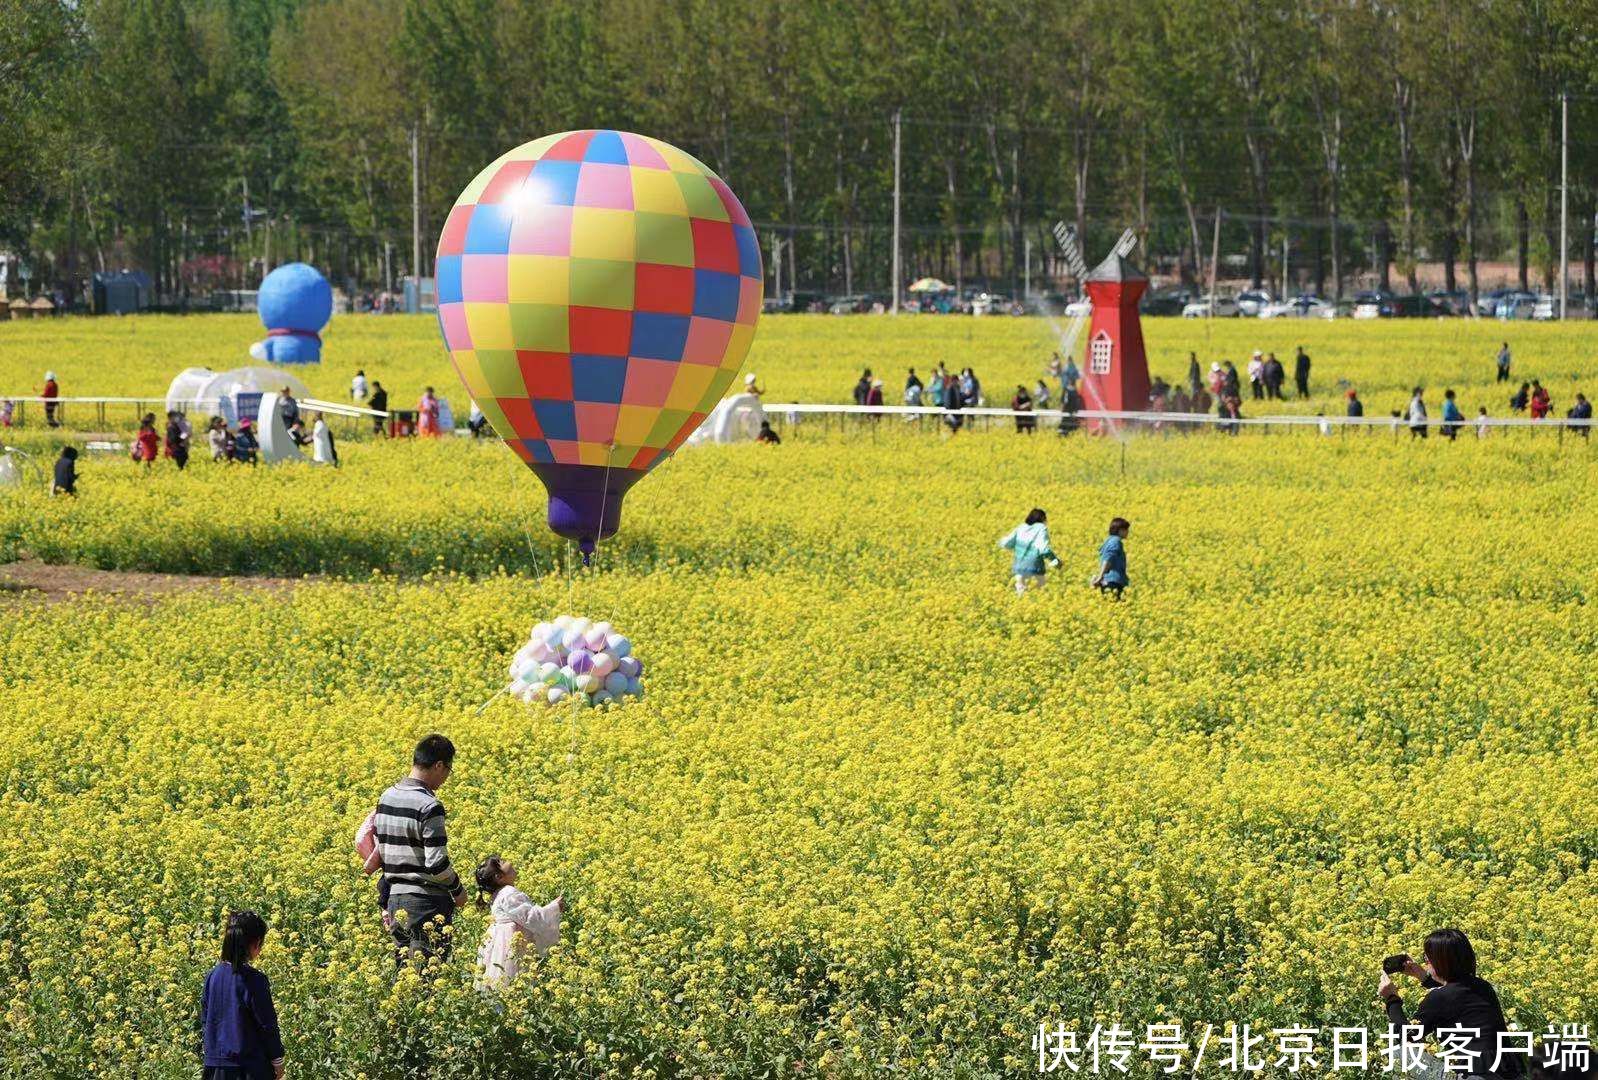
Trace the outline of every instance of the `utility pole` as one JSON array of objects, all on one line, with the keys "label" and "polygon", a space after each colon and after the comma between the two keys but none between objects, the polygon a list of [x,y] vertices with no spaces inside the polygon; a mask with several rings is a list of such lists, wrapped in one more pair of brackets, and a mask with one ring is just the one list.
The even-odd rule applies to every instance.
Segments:
[{"label": "utility pole", "polygon": [[893,119],[894,133],[893,151],[894,161],[893,215],[892,288],[891,314],[899,314],[901,282],[901,110],[896,108]]},{"label": "utility pole", "polygon": [[411,273],[415,290],[417,309],[420,310],[421,300],[421,252],[420,229],[419,180],[418,125],[413,121],[410,141],[413,214],[412,229],[412,250]]},{"label": "utility pole", "polygon": [[1216,293],[1218,269],[1218,261],[1222,215],[1221,209],[1218,204],[1216,210],[1212,246],[1212,256],[1209,279],[1209,302],[1207,312],[1207,318],[1213,318],[1216,305]]},{"label": "utility pole", "polygon": [[782,285],[782,252],[784,244],[780,235],[774,233],[772,239],[772,255],[774,274],[774,295],[778,302],[780,308],[783,296]]},{"label": "utility pole", "polygon": [[253,243],[251,219],[253,214],[250,202],[248,182],[248,178],[246,174],[242,178],[243,206],[243,214],[247,243],[247,247],[251,247]]},{"label": "utility pole", "polygon": [[1563,321],[1566,317],[1568,295],[1568,90],[1561,93],[1561,119],[1562,123],[1561,144],[1560,258],[1559,318]]},{"label": "utility pole", "polygon": [[1288,298],[1288,250],[1289,246],[1287,236],[1284,230],[1282,241],[1282,256],[1281,260],[1282,270],[1282,285],[1280,299],[1285,302]]}]

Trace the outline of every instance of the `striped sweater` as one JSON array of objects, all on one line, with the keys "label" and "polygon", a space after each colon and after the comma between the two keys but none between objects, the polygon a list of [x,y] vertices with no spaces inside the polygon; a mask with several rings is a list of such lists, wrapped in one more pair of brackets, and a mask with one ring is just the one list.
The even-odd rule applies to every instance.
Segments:
[{"label": "striped sweater", "polygon": [[461,888],[460,878],[450,863],[445,825],[445,809],[431,789],[413,777],[406,777],[384,792],[376,809],[374,828],[384,874],[390,883],[390,898],[420,895],[452,895]]}]

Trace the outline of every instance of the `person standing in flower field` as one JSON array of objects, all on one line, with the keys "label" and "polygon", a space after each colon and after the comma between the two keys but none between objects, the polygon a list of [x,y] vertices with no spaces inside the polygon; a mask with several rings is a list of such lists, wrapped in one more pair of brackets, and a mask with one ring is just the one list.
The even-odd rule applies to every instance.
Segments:
[{"label": "person standing in flower field", "polygon": [[268,978],[250,964],[260,955],[267,931],[266,922],[253,911],[232,912],[225,928],[220,961],[207,973],[201,997],[200,1022],[202,1033],[202,1080],[280,1080],[284,1075],[284,1050]]},{"label": "person standing in flower field", "polygon": [[517,978],[529,942],[540,957],[559,941],[561,917],[567,907],[563,895],[544,905],[534,904],[526,894],[515,887],[518,877],[515,866],[499,856],[489,856],[478,867],[474,875],[479,892],[478,905],[489,910],[491,921],[479,950],[477,985],[480,989],[501,989]]},{"label": "person standing in flower field", "polygon": [[1423,388],[1415,387],[1408,407],[1407,416],[1412,437],[1426,438],[1428,434],[1428,427],[1427,422],[1428,416],[1423,397]]},{"label": "person standing in flower field", "polygon": [[1441,433],[1451,441],[1455,440],[1458,432],[1464,422],[1464,417],[1456,402],[1454,390],[1450,388],[1445,391],[1443,406]]},{"label": "person standing in flower field", "polygon": [[1496,359],[1496,382],[1510,382],[1510,375],[1512,359],[1509,345],[1506,340],[1502,345]]},{"label": "person standing in flower field", "polygon": [[148,413],[142,418],[139,431],[135,438],[131,456],[136,463],[142,462],[147,472],[151,470],[159,450],[159,439],[155,430],[155,417],[153,413]]},{"label": "person standing in flower field", "polygon": [[436,794],[451,775],[455,749],[447,737],[433,733],[420,741],[414,749],[410,774],[386,790],[378,802],[374,824],[379,857],[389,892],[386,911],[392,916],[397,967],[409,959],[446,958],[451,944],[445,931],[467,894],[449,856],[444,809]]},{"label": "person standing in flower field", "polygon": [[1012,552],[1012,583],[1018,596],[1031,587],[1039,587],[1044,583],[1045,563],[1057,567],[1062,564],[1053,551],[1046,521],[1046,512],[1040,508],[1033,508],[1023,522],[998,542],[998,547]]},{"label": "person standing in flower field", "polygon": [[1095,587],[1112,593],[1117,601],[1121,599],[1123,591],[1129,583],[1124,543],[1129,534],[1130,522],[1123,517],[1114,517],[1109,525],[1108,536],[1099,550],[1100,570],[1090,583]]}]

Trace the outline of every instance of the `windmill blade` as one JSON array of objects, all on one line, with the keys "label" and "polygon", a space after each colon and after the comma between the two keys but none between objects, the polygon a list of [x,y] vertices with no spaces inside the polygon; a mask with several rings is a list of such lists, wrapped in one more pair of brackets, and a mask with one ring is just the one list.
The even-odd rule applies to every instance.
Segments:
[{"label": "windmill blade", "polygon": [[1064,221],[1057,221],[1052,228],[1052,232],[1072,274],[1079,282],[1087,276],[1087,267],[1076,236],[1074,228],[1066,225]]},{"label": "windmill blade", "polygon": [[1123,258],[1128,257],[1137,245],[1137,236],[1131,228],[1127,228],[1116,243],[1114,249],[1114,253]]},{"label": "windmill blade", "polygon": [[1060,355],[1070,358],[1074,353],[1075,344],[1087,319],[1087,315],[1078,315],[1073,317],[1060,337]]}]

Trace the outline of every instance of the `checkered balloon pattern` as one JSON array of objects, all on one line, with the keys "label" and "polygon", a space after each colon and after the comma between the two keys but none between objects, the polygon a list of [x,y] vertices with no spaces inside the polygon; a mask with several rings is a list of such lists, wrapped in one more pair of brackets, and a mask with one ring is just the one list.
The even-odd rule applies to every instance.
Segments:
[{"label": "checkered balloon pattern", "polygon": [[744,362],[762,306],[763,271],[755,233],[741,204],[723,181],[694,157],[660,140],[625,132],[586,129],[538,138],[504,154],[470,182],[448,216],[438,245],[436,265],[441,332],[460,377],[497,433],[529,466],[594,466],[643,474],[676,449],[715,406]]}]

